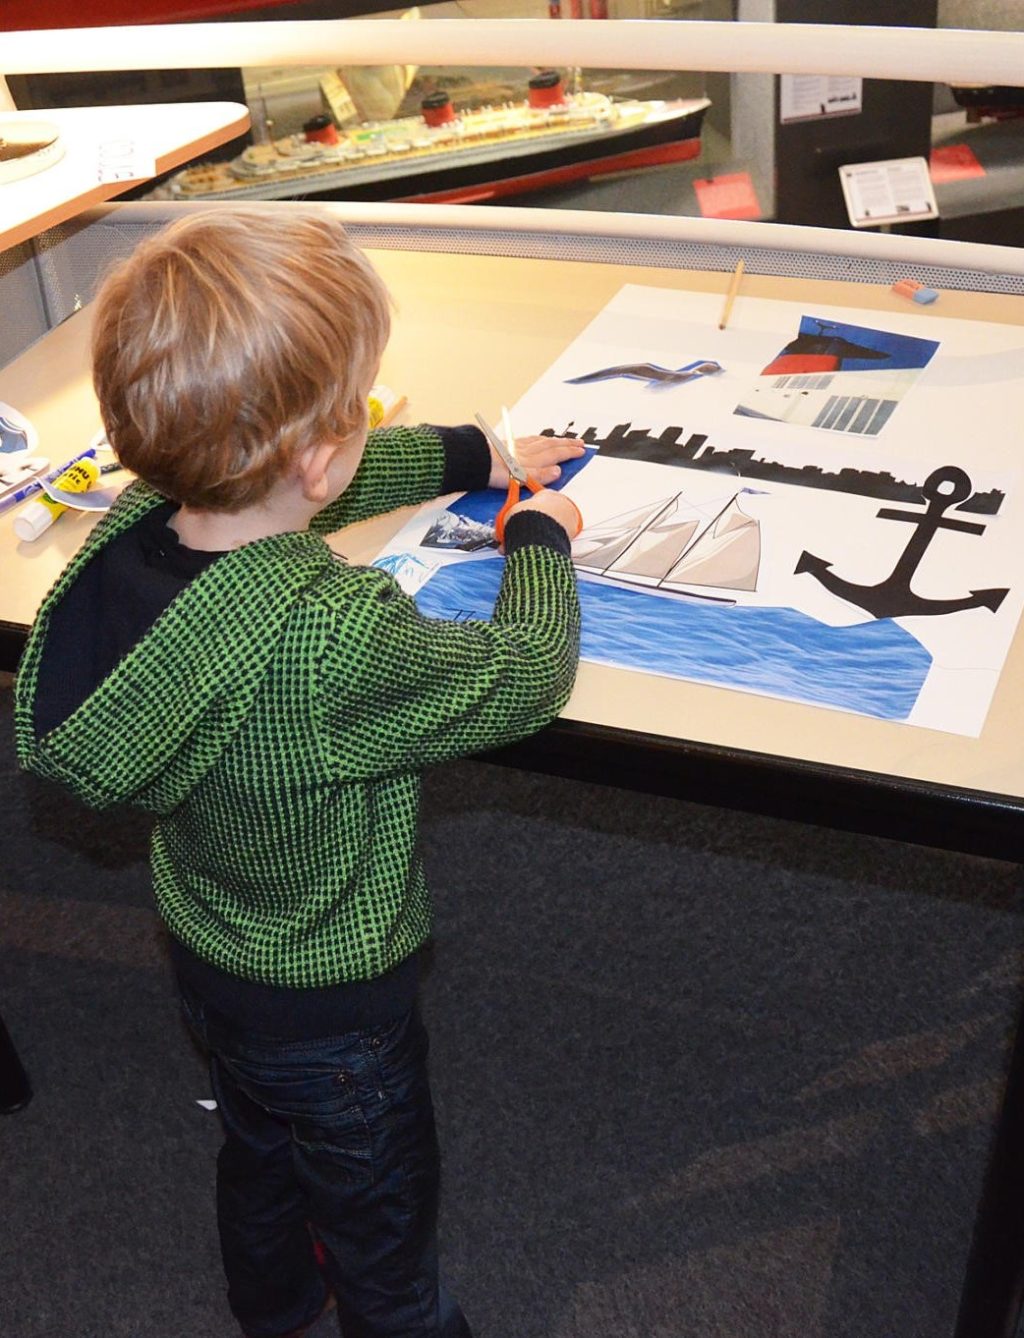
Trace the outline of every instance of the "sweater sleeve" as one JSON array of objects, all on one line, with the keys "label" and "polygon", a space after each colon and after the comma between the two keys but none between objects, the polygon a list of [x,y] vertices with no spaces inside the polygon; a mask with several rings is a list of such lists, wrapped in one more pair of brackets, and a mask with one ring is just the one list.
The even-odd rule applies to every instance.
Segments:
[{"label": "sweater sleeve", "polygon": [[416,769],[524,738],[553,720],[565,705],[573,686],[579,655],[580,613],[575,574],[568,556],[555,544],[534,541],[517,546],[507,560],[492,620],[445,621],[425,618],[389,575],[369,570],[360,573],[364,595],[336,617],[321,661],[318,694],[324,730],[324,744],[341,780],[364,780]]},{"label": "sweater sleeve", "polygon": [[310,528],[320,534],[332,533],[346,525],[408,505],[417,504],[453,491],[466,491],[486,487],[490,470],[490,455],[483,435],[474,426],[444,427],[421,426],[381,428],[370,433],[359,468],[345,493],[313,518]]}]

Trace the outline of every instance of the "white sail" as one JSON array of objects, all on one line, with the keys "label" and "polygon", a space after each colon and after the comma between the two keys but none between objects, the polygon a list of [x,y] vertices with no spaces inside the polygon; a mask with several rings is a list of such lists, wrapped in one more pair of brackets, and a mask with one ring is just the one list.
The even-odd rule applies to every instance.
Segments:
[{"label": "white sail", "polygon": [[677,589],[689,585],[712,586],[736,590],[756,590],[760,560],[760,522],[741,511],[737,498],[733,498],[665,575],[661,583],[662,588]]},{"label": "white sail", "polygon": [[685,550],[699,527],[699,520],[690,515],[681,518],[678,495],[638,533],[628,547],[611,563],[605,568],[605,574],[644,583],[657,584]]},{"label": "white sail", "polygon": [[676,501],[673,497],[623,513],[583,530],[573,543],[573,562],[579,569],[601,574],[624,553],[642,532]]},{"label": "white sail", "polygon": [[731,590],[755,590],[760,562],[760,524],[741,510],[736,493],[698,534],[700,522],[680,493],[672,497],[614,517],[583,531],[573,544],[573,561],[578,569],[625,583],[685,592],[691,586],[710,586]]}]

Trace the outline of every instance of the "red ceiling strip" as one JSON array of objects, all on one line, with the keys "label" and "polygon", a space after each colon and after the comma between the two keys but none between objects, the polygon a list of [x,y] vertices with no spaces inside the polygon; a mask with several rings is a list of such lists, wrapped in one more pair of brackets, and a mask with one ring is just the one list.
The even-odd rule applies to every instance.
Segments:
[{"label": "red ceiling strip", "polygon": [[251,10],[279,7],[284,3],[298,3],[300,0],[51,0],[43,6],[36,0],[5,0],[0,6],[0,29],[7,31],[76,28],[161,23],[219,18]]}]

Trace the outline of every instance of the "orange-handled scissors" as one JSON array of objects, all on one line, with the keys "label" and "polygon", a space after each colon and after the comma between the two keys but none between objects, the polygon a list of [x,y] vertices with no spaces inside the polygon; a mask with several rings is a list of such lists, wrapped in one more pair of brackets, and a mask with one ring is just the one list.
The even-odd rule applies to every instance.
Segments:
[{"label": "orange-handled scissors", "polygon": [[[531,477],[516,458],[514,441],[507,409],[502,408],[502,418],[506,441],[502,439],[481,414],[476,413],[476,419],[489,444],[507,468],[509,476],[507,497],[495,520],[495,536],[499,544],[504,542],[505,519],[508,513],[520,500],[522,486],[535,494],[544,490],[544,486]],[[582,528],[582,518],[576,507],[577,519],[576,533]]]}]

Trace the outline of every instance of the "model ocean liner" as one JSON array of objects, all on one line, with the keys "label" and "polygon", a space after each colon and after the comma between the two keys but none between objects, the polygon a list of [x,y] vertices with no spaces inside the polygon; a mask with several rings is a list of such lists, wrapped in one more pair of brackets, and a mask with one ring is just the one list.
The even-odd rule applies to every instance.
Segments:
[{"label": "model ocean liner", "polygon": [[[446,91],[433,92],[421,100],[420,114],[341,125],[338,116],[325,112],[306,121],[302,133],[251,146],[230,162],[193,166],[175,175],[159,192],[166,198],[185,200],[268,199],[281,198],[468,202],[521,193],[582,178],[693,158],[700,153],[701,124],[709,100],[702,98],[669,102],[614,98],[595,92],[567,93],[557,71],[542,71],[529,80],[527,100],[457,111]],[[339,75],[321,83],[327,106],[338,107]]]}]

